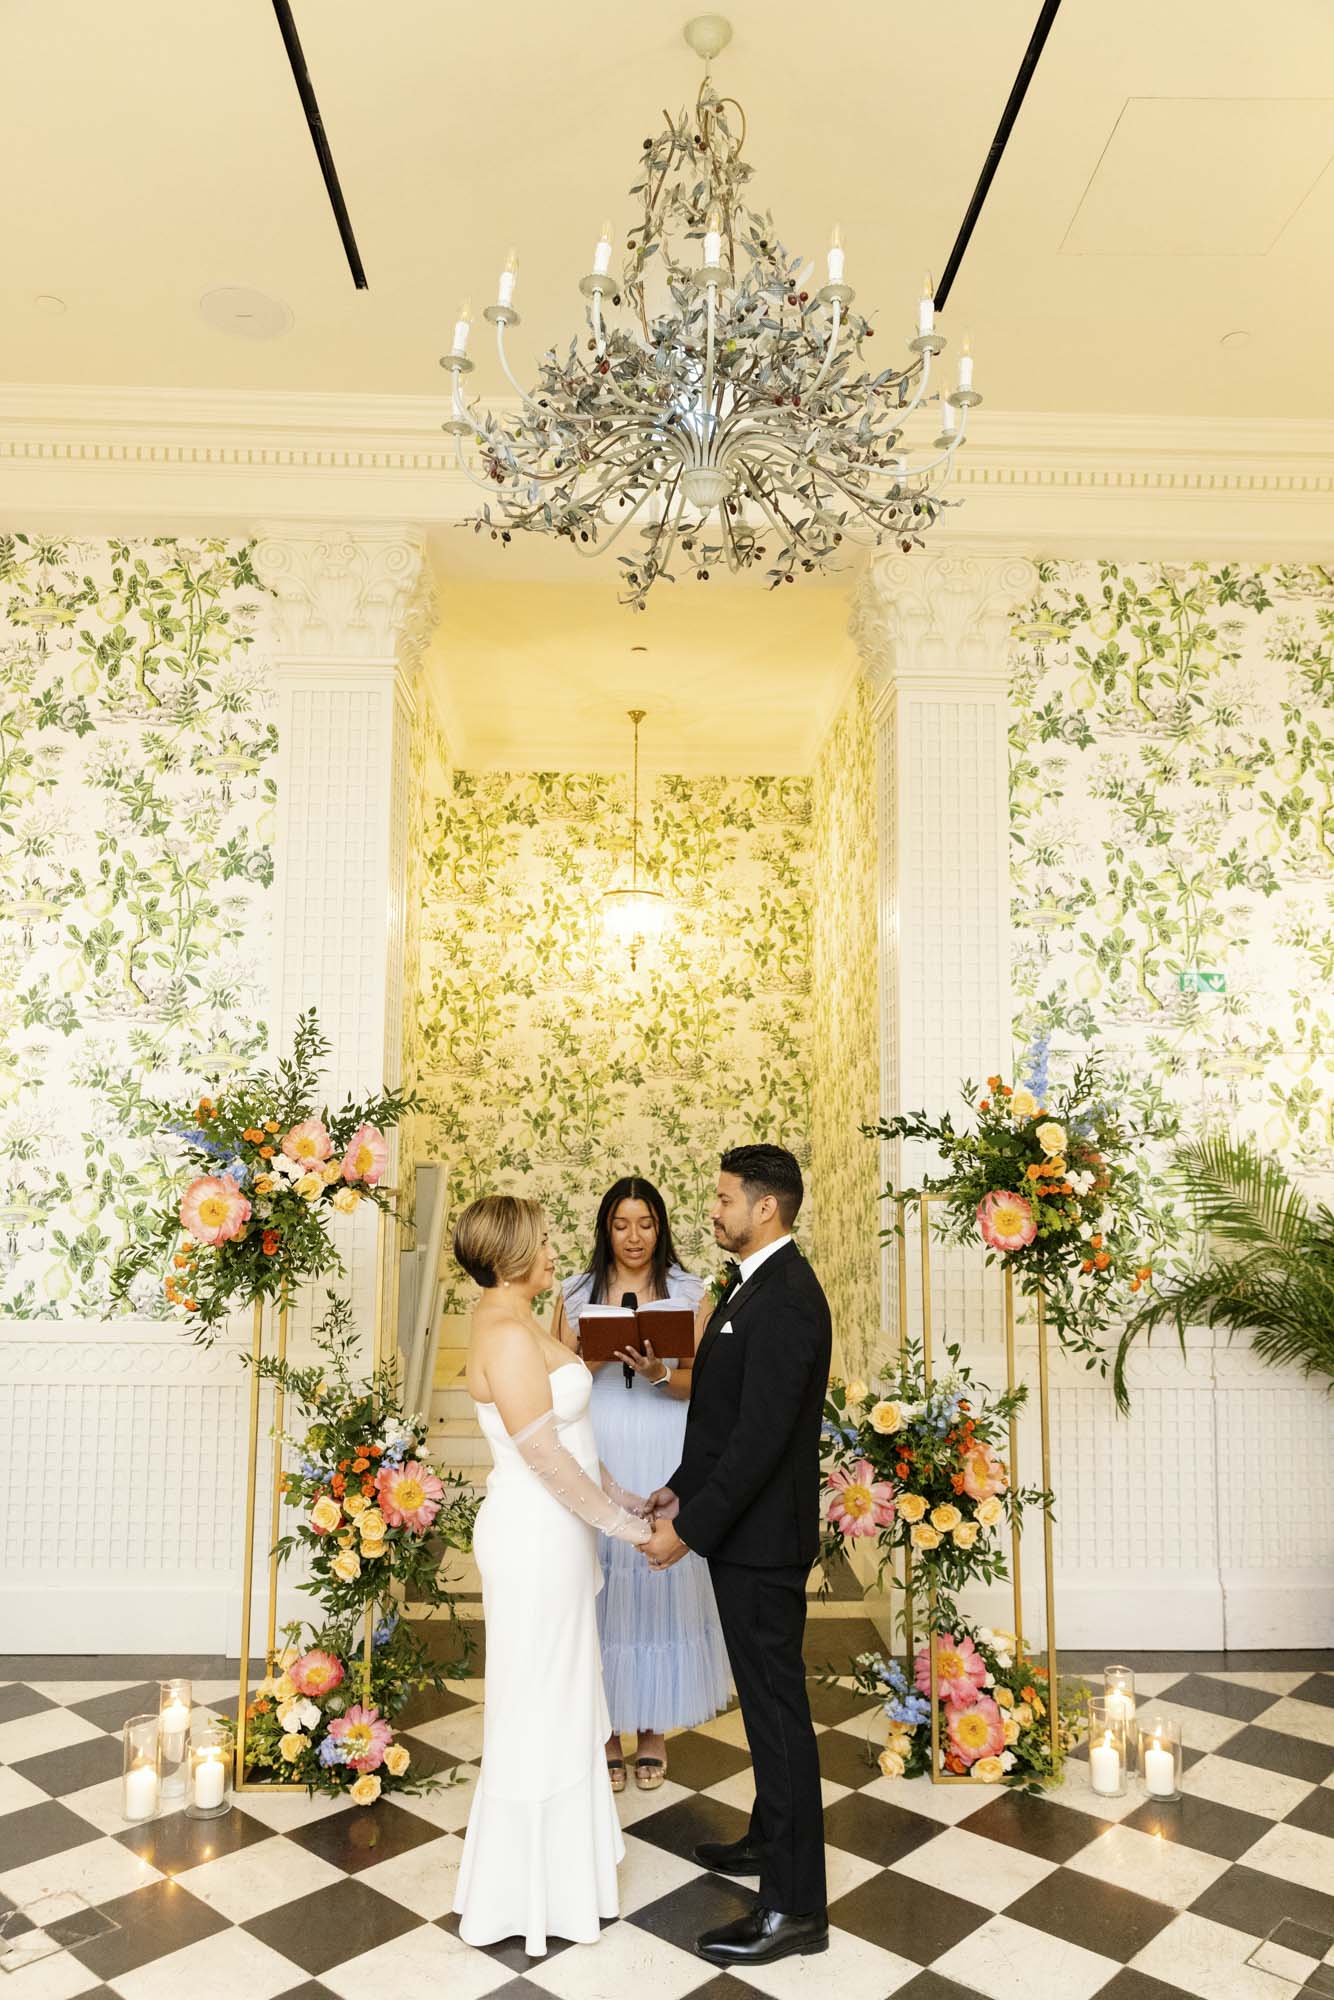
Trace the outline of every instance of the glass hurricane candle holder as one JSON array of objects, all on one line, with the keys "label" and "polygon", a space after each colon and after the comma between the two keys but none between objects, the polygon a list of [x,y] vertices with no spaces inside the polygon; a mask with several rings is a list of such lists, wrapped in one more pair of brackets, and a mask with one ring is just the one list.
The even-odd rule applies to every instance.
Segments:
[{"label": "glass hurricane candle holder", "polygon": [[186,1815],[193,1818],[214,1818],[230,1812],[229,1782],[232,1742],[230,1731],[221,1725],[210,1723],[200,1730],[191,1743],[189,1753],[190,1787]]},{"label": "glass hurricane candle holder", "polygon": [[158,1766],[159,1719],[157,1714],[143,1714],[126,1719],[122,1732],[123,1754],[121,1805],[122,1818],[132,1822],[147,1820],[157,1813],[160,1801]]},{"label": "glass hurricane candle holder", "polygon": [[1104,1669],[1104,1696],[1109,1704],[1109,1713],[1119,1716],[1123,1730],[1128,1769],[1133,1769],[1135,1761],[1136,1729],[1135,1725],[1136,1707],[1135,1676],[1133,1669],[1126,1666],[1113,1664]]},{"label": "glass hurricane candle holder", "polygon": [[162,1796],[179,1796],[185,1792],[187,1783],[192,1687],[189,1678],[172,1678],[159,1682],[158,1776]]},{"label": "glass hurricane candle holder", "polygon": [[1141,1785],[1147,1796],[1158,1801],[1179,1800],[1182,1769],[1182,1746],[1179,1718],[1159,1713],[1151,1713],[1142,1718],[1138,1727],[1139,1767]]},{"label": "glass hurricane candle holder", "polygon": [[1089,1704],[1089,1766],[1091,1791],[1100,1797],[1118,1797],[1124,1795],[1126,1788],[1126,1728],[1122,1703],[1114,1697],[1091,1697]]}]

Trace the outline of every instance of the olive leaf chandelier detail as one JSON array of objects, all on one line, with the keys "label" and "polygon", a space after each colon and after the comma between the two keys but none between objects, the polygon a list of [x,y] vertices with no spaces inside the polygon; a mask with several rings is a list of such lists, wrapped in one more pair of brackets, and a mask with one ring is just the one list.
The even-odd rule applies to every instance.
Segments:
[{"label": "olive leaf chandelier detail", "polygon": [[[519,384],[507,350],[507,334],[521,323],[514,301],[518,268],[512,252],[484,318],[495,330],[499,361],[518,406],[487,411],[467,401],[471,313],[463,307],[442,365],[452,376],[452,409],[442,428],[455,438],[456,467],[489,496],[469,525],[506,543],[519,531],[561,538],[589,559],[619,545],[622,602],[641,610],[657,581],[760,568],[772,588],[839,562],[845,540],[914,547],[935,519],[977,395],[966,340],[953,387],[943,394],[932,384],[932,363],[945,349],[927,279],[905,364],[874,368],[864,350],[876,333],[844,278],[845,253],[837,228],[827,252],[826,284],[809,289],[810,265],[788,253],[769,214],[749,207],[745,113],[715,90],[707,65],[732,36],[724,18],[707,14],[688,23],[684,38],[706,64],[693,114],[683,113],[643,146],[639,177],[631,188],[641,213],[626,235],[620,275],[612,274],[613,230],[606,224],[584,278],[585,331],[544,354],[532,388]],[[910,448],[905,429],[920,411],[927,442]]]}]

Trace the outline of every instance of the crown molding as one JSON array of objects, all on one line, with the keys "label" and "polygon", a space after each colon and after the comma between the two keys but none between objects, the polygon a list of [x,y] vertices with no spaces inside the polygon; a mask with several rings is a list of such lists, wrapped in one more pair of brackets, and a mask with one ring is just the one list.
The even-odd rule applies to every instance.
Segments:
[{"label": "crown molding", "polygon": [[[471,514],[478,490],[453,466],[453,446],[439,432],[445,397],[150,389],[0,384],[0,519],[88,532],[132,523],[143,532],[212,528],[234,532],[281,521],[446,524]],[[946,508],[931,542],[998,553],[1200,554],[1217,552],[1287,560],[1326,559],[1334,534],[1334,421],[994,411],[987,407],[960,458]]]}]

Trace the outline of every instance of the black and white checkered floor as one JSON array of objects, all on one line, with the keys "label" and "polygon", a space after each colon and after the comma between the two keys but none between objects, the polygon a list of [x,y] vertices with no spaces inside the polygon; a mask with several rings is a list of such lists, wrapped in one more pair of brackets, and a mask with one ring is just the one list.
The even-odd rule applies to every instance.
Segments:
[{"label": "black and white checkered floor", "polygon": [[[691,1952],[694,1935],[749,1905],[748,1887],[700,1872],[689,1856],[700,1838],[733,1838],[743,1829],[752,1789],[739,1715],[671,1738],[669,1782],[655,1795],[629,1789],[620,1801],[628,1854],[620,1877],[622,1913],[594,1947],[560,1947],[532,1962],[516,1942],[483,1953],[461,1944],[449,1912],[481,1740],[482,1681],[464,1682],[412,1715],[415,1761],[460,1770],[463,1780],[429,1797],[362,1810],[299,1797],[245,1796],[224,1819],[196,1822],[177,1812],[135,1827],[119,1819],[119,1729],[125,1717],[155,1704],[158,1675],[190,1671],[201,1704],[232,1713],[235,1688],[220,1661],[10,1659],[0,1671],[0,2000],[73,2000],[94,1992],[134,2000],[293,2000],[438,1992],[453,2000],[625,2000],[743,2000],[750,1994],[911,2000],[1290,2000],[1299,1993],[1334,1996],[1334,1656],[1281,1654],[1144,1659],[1139,1687],[1180,1714],[1188,1765],[1181,1804],[1152,1806],[1135,1789],[1111,1803],[1091,1796],[1081,1760],[1045,1798],[883,1779],[869,1758],[866,1705],[847,1690],[812,1688],[825,1781],[831,1938],[828,1955],[721,1977]],[[860,1619],[815,1622],[807,1656],[821,1662],[872,1642]]]}]

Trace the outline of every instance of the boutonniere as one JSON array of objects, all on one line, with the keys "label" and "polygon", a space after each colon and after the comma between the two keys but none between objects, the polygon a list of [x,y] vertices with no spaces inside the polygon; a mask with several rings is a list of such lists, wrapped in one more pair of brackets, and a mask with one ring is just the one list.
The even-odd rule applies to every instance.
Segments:
[{"label": "boutonniere", "polygon": [[739,1277],[739,1265],[734,1261],[729,1260],[714,1276],[709,1287],[715,1307],[721,1304]]}]

